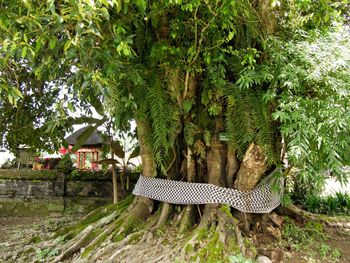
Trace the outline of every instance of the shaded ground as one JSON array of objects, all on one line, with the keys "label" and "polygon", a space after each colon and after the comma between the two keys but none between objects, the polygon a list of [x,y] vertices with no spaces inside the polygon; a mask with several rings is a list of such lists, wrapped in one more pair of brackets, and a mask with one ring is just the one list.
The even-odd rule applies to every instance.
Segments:
[{"label": "shaded ground", "polygon": [[[59,214],[48,217],[6,217],[0,215],[0,262],[48,262],[50,261],[40,260],[45,252],[41,251],[39,243],[46,238],[49,238],[56,231],[60,228],[72,223],[80,219],[82,215],[63,215],[65,216]],[[23,253],[28,253],[30,261],[18,261],[17,258]]]},{"label": "shaded ground", "polygon": [[[350,263],[350,229],[334,227],[324,227],[318,224],[297,225],[292,221],[285,221],[281,230],[275,229],[278,232],[272,232],[273,235],[259,234],[253,236],[245,239],[247,244],[250,242],[256,246],[258,254],[264,254],[273,259],[273,262],[297,263],[308,262],[331,262]],[[45,218],[38,218],[0,217],[0,262],[17,262],[21,263],[34,262],[50,262],[57,253],[56,249],[46,250],[41,249],[41,242],[47,238],[50,238],[55,231],[80,219],[81,215],[55,215]],[[170,225],[168,228],[150,233],[144,241],[140,243],[128,243],[122,248],[117,251],[120,262],[184,262],[167,253],[187,239],[186,235],[179,235],[176,228]],[[74,262],[74,256],[73,259],[64,262]]]},{"label": "shaded ground", "polygon": [[332,227],[310,221],[305,224],[301,225],[292,220],[289,219],[284,222],[283,227],[280,232],[272,232],[273,235],[260,234],[256,237],[255,244],[259,253],[274,259],[273,262],[296,263],[331,263],[335,262],[344,263],[350,263],[350,229],[348,223],[345,223],[341,226]]}]

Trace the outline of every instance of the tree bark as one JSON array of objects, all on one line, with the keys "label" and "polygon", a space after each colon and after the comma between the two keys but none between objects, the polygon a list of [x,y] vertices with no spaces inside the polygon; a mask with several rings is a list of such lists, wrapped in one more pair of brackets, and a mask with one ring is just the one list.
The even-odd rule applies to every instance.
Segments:
[{"label": "tree bark", "polygon": [[152,150],[148,143],[146,137],[148,136],[146,135],[151,133],[149,126],[145,120],[137,120],[137,127],[138,137],[140,145],[140,154],[142,161],[142,172],[143,176],[148,177],[155,177],[156,175],[156,166],[153,157]]},{"label": "tree bark", "polygon": [[253,190],[260,180],[262,176],[266,171],[267,167],[267,159],[261,147],[253,143],[249,145],[249,146],[245,154],[239,170],[238,169],[237,178],[233,186],[238,190],[243,191],[248,191]]},{"label": "tree bark", "polygon": [[258,12],[263,22],[265,30],[268,35],[272,35],[274,33],[276,24],[276,18],[272,11],[270,10],[272,9],[270,0],[259,0],[258,3]]},{"label": "tree bark", "polygon": [[[185,163],[186,161],[186,173],[187,181],[190,182],[195,182],[196,177],[196,173],[195,160],[192,151],[189,147],[187,147],[186,156]],[[184,232],[188,230],[193,224],[195,220],[194,218],[195,216],[194,206],[192,205],[187,205],[185,209],[184,215],[181,222],[180,227],[180,232]]]},{"label": "tree bark", "polygon": [[[216,136],[214,136],[211,141],[210,148],[207,155],[207,163],[208,183],[213,185],[221,186],[220,180],[223,170],[221,156],[222,158],[221,149],[222,145]],[[207,225],[214,220],[217,215],[218,209],[220,205],[218,204],[207,204],[205,207],[202,220],[201,221],[201,225]]]},{"label": "tree bark", "polygon": [[[240,167],[237,174],[237,178],[233,186],[238,190],[243,191],[250,191],[254,189],[260,180],[262,176],[266,171],[267,167],[267,159],[261,147],[253,143],[252,142],[247,149]],[[250,229],[251,223],[251,214],[245,213],[241,213],[237,213],[237,217],[242,221],[245,232],[248,233]]]},{"label": "tree bark", "polygon": [[232,188],[233,189],[235,176],[239,168],[239,163],[237,159],[235,151],[233,150],[229,147],[227,153],[227,162],[226,166],[227,182],[227,187]]},{"label": "tree bark", "polygon": [[[112,164],[112,174],[113,190],[113,202],[114,204],[118,202],[119,201],[118,198],[118,187],[116,171],[116,166],[113,162]],[[114,159],[114,155],[112,151],[112,159]]]}]

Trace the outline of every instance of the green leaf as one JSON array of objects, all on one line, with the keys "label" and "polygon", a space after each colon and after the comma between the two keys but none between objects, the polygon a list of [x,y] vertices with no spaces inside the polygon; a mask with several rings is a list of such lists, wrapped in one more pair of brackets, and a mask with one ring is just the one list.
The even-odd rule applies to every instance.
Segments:
[{"label": "green leaf", "polygon": [[192,108],[193,104],[190,100],[186,99],[186,101],[185,99],[182,106],[185,114],[188,114]]},{"label": "green leaf", "polygon": [[68,100],[67,106],[70,111],[74,112],[75,110],[75,108],[73,104],[69,101]]},{"label": "green leaf", "polygon": [[67,40],[64,46],[64,53],[67,54],[67,52],[72,43],[72,41],[74,40],[70,39],[68,40]]},{"label": "green leaf", "polygon": [[217,104],[218,103],[214,103],[209,107],[208,112],[210,116],[216,116],[220,114],[222,110],[222,107]]},{"label": "green leaf", "polygon": [[114,154],[116,154],[117,157],[118,155],[118,157],[123,159],[125,157],[125,153],[123,149],[123,148],[118,141],[112,141],[111,144],[111,148]]},{"label": "green leaf", "polygon": [[29,1],[27,0],[22,0],[23,3],[25,7],[29,10],[33,9],[32,8],[32,7]]},{"label": "green leaf", "polygon": [[140,154],[140,146],[137,146],[132,152],[129,157],[129,159],[131,159],[139,156]]},{"label": "green leaf", "polygon": [[57,42],[57,38],[56,37],[52,37],[50,40],[49,45],[49,47],[52,51],[56,46]]},{"label": "green leaf", "polygon": [[21,57],[24,58],[26,57],[27,51],[28,50],[27,46],[24,46],[22,49],[21,53]]},{"label": "green leaf", "polygon": [[90,96],[90,102],[91,104],[99,115],[104,116],[104,109],[103,105],[98,97],[94,96]]},{"label": "green leaf", "polygon": [[18,98],[23,98],[23,96],[20,90],[14,87],[13,86],[12,90]]}]

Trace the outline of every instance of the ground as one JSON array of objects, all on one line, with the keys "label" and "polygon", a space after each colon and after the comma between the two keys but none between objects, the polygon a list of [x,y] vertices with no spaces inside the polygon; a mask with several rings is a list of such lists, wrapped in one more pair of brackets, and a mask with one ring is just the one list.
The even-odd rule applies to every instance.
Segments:
[{"label": "ground", "polygon": [[[271,227],[269,234],[259,233],[244,237],[247,248],[251,247],[254,253],[263,254],[269,256],[275,262],[283,262],[287,263],[298,262],[335,262],[346,263],[350,262],[350,230],[339,226],[336,227],[324,226],[318,223],[309,222],[301,225],[291,219],[280,217],[283,218],[282,228]],[[35,262],[51,262],[54,256],[59,252],[53,248],[49,249],[41,249],[43,240],[48,239],[52,236],[54,232],[61,228],[79,220],[82,216],[77,214],[64,216],[56,214],[45,218],[31,217],[0,217],[0,262],[14,262],[18,263]],[[166,252],[174,250],[173,248],[182,244],[188,239],[186,234],[178,234],[177,228],[170,223],[168,226],[149,233],[145,239],[141,242],[136,243],[130,242],[115,250],[118,255],[119,262],[183,262],[182,260],[174,258]],[[241,261],[235,261],[236,256],[232,255],[231,262],[243,262]],[[74,258],[64,262],[74,262]],[[230,258],[223,261],[230,262]]]},{"label": "ground", "polygon": [[[62,227],[72,223],[81,218],[80,214],[71,215],[51,214],[51,216],[45,217],[5,217],[0,215],[0,262],[21,262],[17,260],[20,256],[20,254],[27,250],[28,255],[32,262],[49,262],[44,259],[46,252],[41,250],[39,243],[46,238],[50,237],[57,230]],[[55,252],[51,250],[51,254],[55,254]]]}]

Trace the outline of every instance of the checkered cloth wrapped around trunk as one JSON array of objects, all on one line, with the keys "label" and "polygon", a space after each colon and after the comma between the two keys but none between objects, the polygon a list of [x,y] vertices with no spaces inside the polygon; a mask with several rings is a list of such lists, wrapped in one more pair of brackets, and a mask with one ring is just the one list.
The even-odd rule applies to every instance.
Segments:
[{"label": "checkered cloth wrapped around trunk", "polygon": [[220,187],[215,185],[202,183],[193,183],[146,177],[140,176],[134,189],[132,194],[164,202],[176,204],[216,204],[214,203],[226,204],[242,212],[253,213],[269,213],[280,204],[283,191],[283,177],[277,174],[278,169],[276,169],[259,183],[254,190],[247,192],[240,191],[235,189]]}]

